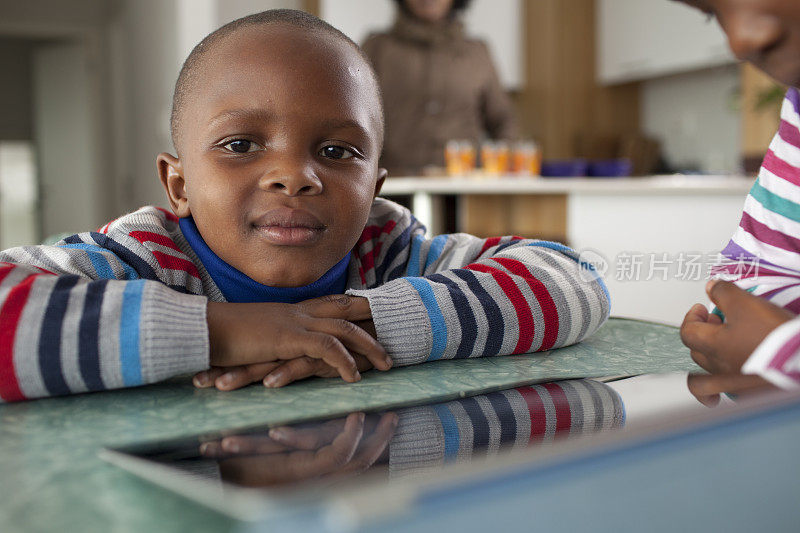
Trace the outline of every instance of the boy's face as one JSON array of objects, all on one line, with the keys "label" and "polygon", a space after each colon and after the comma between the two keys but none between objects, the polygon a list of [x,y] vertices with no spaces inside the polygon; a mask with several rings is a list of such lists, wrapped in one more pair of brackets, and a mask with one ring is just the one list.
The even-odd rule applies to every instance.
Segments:
[{"label": "boy's face", "polygon": [[351,250],[365,227],[371,204],[386,174],[378,165],[382,134],[378,91],[363,59],[348,44],[329,36],[281,25],[245,28],[224,39],[202,58],[182,116],[178,159],[163,153],[159,158],[159,171],[174,210],[179,217],[192,216],[207,245],[223,260],[258,282],[277,287],[305,286],[317,280]]},{"label": "boy's face", "polygon": [[707,13],[715,15],[727,35],[731,49],[739,59],[750,62],[780,82],[795,87],[800,86],[800,0],[680,0],[684,3],[698,8]]}]

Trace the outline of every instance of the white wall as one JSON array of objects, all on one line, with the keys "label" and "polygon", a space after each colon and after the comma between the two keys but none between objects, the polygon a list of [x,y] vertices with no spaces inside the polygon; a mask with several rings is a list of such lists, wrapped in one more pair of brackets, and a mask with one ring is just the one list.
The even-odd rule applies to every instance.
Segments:
[{"label": "white wall", "polygon": [[641,125],[644,132],[661,140],[664,154],[669,163],[674,166],[698,165],[701,170],[712,173],[740,173],[740,121],[739,112],[735,107],[735,94],[739,84],[739,65],[729,65],[689,73],[643,81],[641,93]]},{"label": "white wall", "polygon": [[[708,267],[713,256],[724,248],[737,227],[746,195],[745,191],[728,190],[717,193],[691,194],[684,192],[634,195],[604,194],[575,194],[570,196],[568,206],[569,243],[577,250],[593,249],[606,258],[610,267],[605,277],[612,300],[611,315],[644,319],[679,325],[688,309],[695,303],[707,303],[704,289],[708,271],[703,267],[699,277],[695,276],[689,261],[698,262],[697,255],[703,254],[702,262]],[[684,272],[678,272],[679,257],[683,257]],[[665,266],[669,269],[665,277],[661,268]],[[667,253],[667,263],[661,263]]]},{"label": "white wall", "polygon": [[103,196],[96,180],[96,133],[90,110],[91,83],[86,48],[79,44],[56,43],[36,48],[33,67],[35,112],[34,116],[40,175],[40,193],[43,201],[42,228],[45,236],[56,233],[85,231],[97,227],[101,206],[99,201]]},{"label": "white wall", "polygon": [[120,49],[115,52],[121,56],[115,59],[125,68],[115,70],[116,86],[123,87],[126,94],[125,100],[117,103],[124,129],[126,154],[122,156],[127,164],[128,169],[120,169],[125,173],[126,189],[123,210],[130,210],[148,204],[165,205],[165,199],[156,171],[155,157],[162,151],[172,151],[169,129],[170,102],[179,64],[175,23],[177,13],[175,0],[127,0],[120,15],[119,30],[122,36]]}]

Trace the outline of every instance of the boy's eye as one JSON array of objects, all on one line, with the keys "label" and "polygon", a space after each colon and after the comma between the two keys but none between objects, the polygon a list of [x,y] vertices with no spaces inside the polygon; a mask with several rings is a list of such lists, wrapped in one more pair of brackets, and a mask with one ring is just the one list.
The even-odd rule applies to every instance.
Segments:
[{"label": "boy's eye", "polygon": [[347,159],[353,157],[353,152],[347,149],[340,146],[331,145],[324,147],[320,150],[320,154],[324,157],[334,159]]},{"label": "boy's eye", "polygon": [[230,151],[237,153],[248,153],[254,151],[258,149],[258,145],[251,141],[243,139],[238,139],[231,141],[224,144],[223,147]]}]

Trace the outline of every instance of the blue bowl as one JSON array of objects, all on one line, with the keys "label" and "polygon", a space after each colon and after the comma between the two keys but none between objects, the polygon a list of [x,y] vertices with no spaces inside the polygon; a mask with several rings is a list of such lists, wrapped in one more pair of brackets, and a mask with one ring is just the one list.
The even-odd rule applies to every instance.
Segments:
[{"label": "blue bowl", "polygon": [[591,161],[588,166],[588,176],[595,177],[623,177],[631,175],[632,167],[632,162],[628,159],[615,159],[613,160],[599,160]]},{"label": "blue bowl", "polygon": [[558,161],[554,160],[544,161],[541,168],[541,175],[544,177],[578,177],[587,175],[588,167],[587,161],[583,159],[571,159]]}]

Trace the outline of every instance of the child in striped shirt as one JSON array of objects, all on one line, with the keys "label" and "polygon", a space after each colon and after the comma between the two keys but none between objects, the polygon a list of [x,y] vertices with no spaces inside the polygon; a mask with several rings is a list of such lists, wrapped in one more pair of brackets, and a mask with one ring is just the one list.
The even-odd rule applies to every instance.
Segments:
[{"label": "child in striped shirt", "polygon": [[513,354],[554,348],[578,342],[598,329],[609,315],[609,298],[602,280],[569,249],[556,243],[507,237],[483,240],[462,233],[425,239],[425,228],[400,206],[376,197],[387,174],[378,165],[383,133],[382,105],[374,73],[360,49],[339,31],[300,11],[274,10],[236,20],[207,36],[187,58],[176,84],[171,125],[177,156],[162,153],[156,162],[172,211],[148,207],[122,217],[96,231],[73,235],[52,246],[19,247],[0,253],[0,399],[7,401],[139,385],[193,372],[195,385],[229,390],[259,381],[274,387],[314,375],[359,380],[361,371],[442,359]]},{"label": "child in striped shirt", "polygon": [[800,92],[800,3],[795,0],[686,0],[689,4],[715,16],[728,37],[730,47],[739,59],[749,61],[789,87],[782,107],[780,128],[770,146],[757,179],[746,200],[740,224],[733,237],[722,253],[723,259],[713,270],[714,278],[707,286],[708,295],[725,318],[710,312],[698,303],[687,314],[681,329],[682,337],[696,363],[715,375],[690,378],[690,389],[703,401],[715,403],[720,392],[737,392],[764,387],[767,383],[786,388],[800,386],[800,319],[795,317],[800,310]]}]

